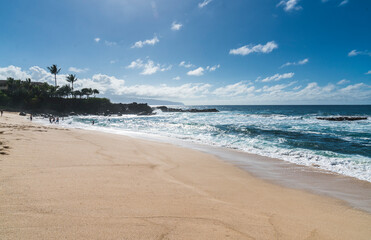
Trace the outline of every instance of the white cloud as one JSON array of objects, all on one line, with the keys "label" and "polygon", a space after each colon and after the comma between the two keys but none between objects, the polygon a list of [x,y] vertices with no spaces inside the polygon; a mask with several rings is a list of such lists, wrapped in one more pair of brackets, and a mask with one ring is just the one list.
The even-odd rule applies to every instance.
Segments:
[{"label": "white cloud", "polygon": [[[211,85],[202,83],[196,84],[192,84],[190,83],[172,87],[165,84],[156,86],[150,85],[137,85],[127,86],[125,80],[103,74],[95,74],[90,78],[84,78],[80,79],[75,83],[76,89],[87,87],[98,89],[102,94],[123,95],[134,97],[164,98],[183,99],[193,98],[195,99],[206,95]],[[50,84],[54,84],[54,76],[39,67],[37,66],[30,68],[29,73],[20,71],[19,73],[32,78],[33,81],[47,82]],[[58,84],[63,85],[67,83],[65,80],[66,75],[58,75]],[[0,68],[0,75],[2,72],[2,68]]]},{"label": "white cloud", "polygon": [[206,97],[209,93],[210,86],[212,85],[200,83],[198,84],[187,83],[179,86],[170,86],[163,84],[158,86],[148,85],[136,85],[124,87],[122,90],[122,94],[124,94],[127,96],[137,97],[154,98],[180,99],[198,99]]},{"label": "white cloud", "polygon": [[303,8],[300,6],[298,6],[298,2],[301,0],[284,0],[280,1],[277,5],[277,7],[282,6],[283,6],[284,10],[287,12],[295,10],[299,10]]},{"label": "white cloud", "polygon": [[113,42],[105,40],[105,45],[112,47],[112,46],[116,46],[118,44],[115,42]]},{"label": "white cloud", "polygon": [[180,76],[177,76],[172,79],[174,80],[180,80],[181,79]]},{"label": "white cloud", "polygon": [[251,93],[255,90],[255,87],[253,86],[249,86],[249,84],[246,84],[242,82],[237,82],[239,83],[232,84],[218,88],[213,91],[213,95],[214,94],[220,97],[221,96],[230,96],[228,97],[234,96]]},{"label": "white cloud", "polygon": [[346,79],[343,79],[338,82],[336,83],[339,85],[345,84],[350,82],[350,81]]},{"label": "white cloud", "polygon": [[[212,72],[221,67],[219,63],[218,65],[210,66],[205,67],[207,68],[199,67],[193,70],[187,72],[187,75],[194,76],[200,76],[204,75],[204,72],[207,71]],[[190,63],[186,63],[185,61],[181,61],[179,65],[180,66],[187,68],[195,67],[196,66]]]},{"label": "white cloud", "polygon": [[[361,82],[349,85],[345,81],[342,85],[338,84],[328,84],[322,86],[315,82],[308,83],[306,86],[295,86],[296,82],[292,82],[285,84],[270,85],[269,83],[259,89],[252,83],[239,82],[220,86],[214,88],[210,84],[200,83],[195,84],[189,83],[176,86],[170,86],[166,84],[156,85],[128,85],[126,80],[103,74],[95,74],[90,78],[79,79],[75,85],[77,89],[85,87],[95,88],[109,97],[113,95],[122,95],[133,97],[163,99],[184,101],[188,104],[293,104],[343,104],[347,103],[360,104],[371,103],[371,86]],[[24,79],[30,77],[32,81],[47,82],[54,85],[54,76],[42,68],[35,66],[25,70],[15,66],[0,67],[0,75],[2,79],[12,77]],[[57,79],[60,86],[66,84],[66,74],[58,74]],[[134,66],[148,63],[143,61],[139,61],[132,66]]]},{"label": "white cloud", "polygon": [[[303,89],[302,86],[295,86],[296,82],[292,82],[287,84],[267,85],[260,88],[250,88],[253,86],[243,86],[243,83],[232,84],[236,86],[229,85],[218,88],[218,93],[217,98],[212,101],[213,104],[275,104],[279,103],[284,104],[312,104],[316,103],[323,104],[334,104],[354,102],[361,102],[366,103],[371,101],[371,86],[362,83],[346,86],[342,88],[333,84],[330,84],[323,86],[318,85],[318,83],[314,82],[308,84]],[[238,93],[239,89],[246,89],[242,93]],[[233,89],[236,91],[230,90],[226,89]]]},{"label": "white cloud", "polygon": [[368,50],[362,51],[353,50],[349,52],[348,55],[350,57],[356,56],[359,55],[366,55],[371,56],[371,52],[367,51]]},{"label": "white cloud", "polygon": [[298,62],[298,65],[303,65],[309,62],[309,59],[307,58],[305,59],[304,59]]},{"label": "white cloud", "polygon": [[369,71],[364,74],[371,74],[371,70],[369,70]]},{"label": "white cloud", "polygon": [[368,86],[363,83],[357,83],[359,84],[349,85],[341,89],[340,90],[340,91],[345,92],[354,92],[354,90],[357,90],[364,87],[365,88],[370,88],[370,86]]},{"label": "white cloud", "polygon": [[212,66],[211,67],[209,66],[206,67],[206,71],[207,70],[211,72],[215,71],[216,69],[220,68],[220,64]]},{"label": "white cloud", "polygon": [[87,87],[99,90],[101,94],[110,93],[116,95],[120,95],[122,94],[122,90],[125,86],[125,80],[116,78],[116,77],[103,74],[94,74],[91,78],[87,78],[79,79],[75,84],[76,88],[82,88]]},{"label": "white cloud", "polygon": [[111,59],[110,64],[114,64],[118,61],[116,60],[112,60]]},{"label": "white cloud", "polygon": [[155,36],[151,39],[146,40],[142,41],[139,41],[135,42],[135,44],[130,48],[141,48],[145,46],[146,45],[152,45],[152,46],[159,42],[159,38],[158,40],[157,36]]},{"label": "white cloud", "polygon": [[141,59],[137,59],[137,60],[131,62],[130,65],[127,66],[127,68],[136,69],[134,68],[139,68],[143,67],[143,61]]},{"label": "white cloud", "polygon": [[99,38],[94,38],[95,43],[96,42],[100,42],[101,39]]},{"label": "white cloud", "polygon": [[88,68],[84,68],[82,69],[74,67],[70,67],[68,70],[68,71],[78,73],[86,72],[90,69]]},{"label": "white cloud", "polygon": [[0,68],[0,78],[1,80],[5,80],[9,77],[11,77],[17,80],[25,80],[26,78],[30,78],[31,76],[27,73],[23,71],[22,70],[20,67],[15,67],[17,66],[10,65],[10,66],[2,68]]},{"label": "white cloud", "polygon": [[136,60],[131,62],[130,65],[127,66],[127,68],[132,69],[140,69],[143,71],[139,74],[146,75],[151,75],[159,71],[161,71],[161,72],[170,70],[172,67],[172,65],[167,65],[169,66],[163,65],[161,65],[149,59],[147,59],[147,62],[142,61],[144,60],[138,59]]},{"label": "white cloud", "polygon": [[[23,80],[23,81],[27,78],[31,78],[32,81],[41,82],[46,82],[52,85],[54,85],[55,82],[54,77],[50,72],[45,69],[38,66],[35,66],[31,67],[27,70],[23,71],[20,67],[15,67],[17,66],[10,65],[10,66],[2,68],[0,68],[0,78],[1,80],[5,80],[9,77],[11,77],[17,80]],[[59,86],[61,86],[67,84],[66,80],[65,80],[67,75],[65,74],[58,74],[57,77],[57,82]]]},{"label": "white cloud", "polygon": [[271,86],[263,86],[262,91],[264,92],[275,93],[280,92],[284,89],[289,87],[290,86],[291,86],[296,83],[294,82],[292,82],[288,84],[279,84]]},{"label": "white cloud", "polygon": [[349,56],[355,56],[359,54],[360,53],[355,50],[353,50],[349,52],[348,55]]},{"label": "white cloud", "polygon": [[180,23],[178,23],[174,21],[171,26],[171,30],[176,31],[180,30],[181,29],[183,25]]},{"label": "white cloud", "polygon": [[265,82],[278,81],[282,79],[288,79],[293,77],[294,75],[294,73],[292,72],[289,73],[279,74],[278,73],[272,76],[268,77],[265,78],[261,80],[261,82]]},{"label": "white cloud", "polygon": [[[38,66],[34,66],[30,68],[29,69],[28,73],[29,72],[32,80],[42,82],[46,82],[49,84],[53,85],[55,84],[54,75],[53,75],[48,71],[45,69]],[[69,83],[66,80],[67,74],[58,74],[57,77],[57,83],[60,87],[61,86]]]},{"label": "white cloud", "polygon": [[297,62],[288,62],[284,64],[279,68],[281,68],[289,66],[302,65],[303,65],[309,62],[309,59],[307,58],[304,59]]},{"label": "white cloud", "polygon": [[179,66],[186,67],[184,68],[189,68],[194,67],[194,65],[188,62],[187,64],[185,61],[183,61],[179,63]]},{"label": "white cloud", "polygon": [[192,70],[188,72],[187,71],[187,75],[192,76],[200,76],[204,75],[204,68],[200,67],[199,68]]},{"label": "white cloud", "polygon": [[200,8],[202,8],[206,6],[211,2],[213,1],[211,0],[204,0],[204,1],[199,3],[198,6]]},{"label": "white cloud", "polygon": [[[348,0],[342,0],[339,4],[338,6],[342,6],[348,3],[350,1]],[[331,0],[322,0],[323,3],[329,2]]]},{"label": "white cloud", "polygon": [[338,5],[341,6],[342,6],[348,3],[350,1],[346,0],[344,0]]},{"label": "white cloud", "polygon": [[231,49],[229,53],[235,55],[240,55],[244,56],[253,53],[269,53],[273,51],[274,49],[278,48],[278,45],[273,41],[269,41],[271,42],[267,42],[265,45],[259,44],[254,46],[250,44],[251,45],[246,45],[237,49]]},{"label": "white cloud", "polygon": [[160,69],[161,72],[168,71],[172,69],[172,65],[167,65],[169,66],[163,65],[162,66]]}]

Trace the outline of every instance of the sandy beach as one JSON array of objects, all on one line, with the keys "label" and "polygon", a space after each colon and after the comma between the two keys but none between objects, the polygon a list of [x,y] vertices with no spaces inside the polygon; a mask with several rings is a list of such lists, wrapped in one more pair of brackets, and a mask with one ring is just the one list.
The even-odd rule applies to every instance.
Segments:
[{"label": "sandy beach", "polygon": [[276,185],[252,176],[247,172],[208,154],[163,143],[142,140],[124,136],[81,130],[59,128],[55,126],[44,126],[32,123],[24,117],[5,112],[0,122],[0,239],[216,239],[371,239],[371,214],[354,209],[338,200]]}]

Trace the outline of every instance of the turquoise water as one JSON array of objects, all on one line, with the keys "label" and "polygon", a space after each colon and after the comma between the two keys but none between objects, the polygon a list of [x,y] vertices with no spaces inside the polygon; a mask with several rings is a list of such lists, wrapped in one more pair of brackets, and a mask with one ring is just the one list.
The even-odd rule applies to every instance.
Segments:
[{"label": "turquoise water", "polygon": [[[163,113],[159,110],[156,111],[157,115],[147,116],[125,115],[120,117],[116,116],[105,117],[101,116],[76,116],[65,119],[61,124],[68,126],[100,130],[140,132],[146,134],[152,134],[185,140],[203,144],[235,149],[265,156],[277,158],[297,164],[316,167],[371,182],[371,105],[362,106],[199,106],[195,108],[217,108],[220,113]],[[349,122],[333,122],[315,119],[324,116],[367,116],[368,120]],[[91,124],[93,119],[96,123],[93,127]]]}]

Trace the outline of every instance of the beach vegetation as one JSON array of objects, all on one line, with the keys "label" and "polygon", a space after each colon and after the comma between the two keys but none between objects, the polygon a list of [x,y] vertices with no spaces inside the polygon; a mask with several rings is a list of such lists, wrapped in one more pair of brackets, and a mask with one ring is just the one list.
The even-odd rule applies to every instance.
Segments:
[{"label": "beach vegetation", "polygon": [[[86,107],[93,108],[92,105],[97,104],[98,106],[110,104],[109,100],[105,98],[98,98],[90,99],[89,96],[99,94],[98,89],[84,88],[83,89],[74,91],[70,85],[56,86],[49,85],[48,83],[34,82],[29,78],[24,81],[16,80],[13,78],[8,78],[6,82],[7,89],[0,90],[0,107],[10,109],[23,109],[21,110],[30,109],[55,109],[57,111],[70,108],[67,105],[73,106],[81,111]],[[73,75],[73,76],[69,78],[71,83],[76,81],[77,77]],[[86,96],[86,99],[81,97]]]},{"label": "beach vegetation", "polygon": [[51,74],[53,74],[55,78],[55,87],[57,87],[57,77],[56,79],[57,74],[61,71],[61,68],[58,68],[57,65],[53,64],[52,66],[48,67],[47,68]]},{"label": "beach vegetation", "polygon": [[76,75],[72,74],[70,74],[66,77],[66,81],[70,83],[71,83],[72,87],[71,88],[72,92],[74,88],[73,84],[77,81]]},{"label": "beach vegetation", "polygon": [[[146,104],[119,104],[111,103],[109,99],[105,98],[97,98],[96,95],[100,93],[98,89],[94,89],[86,87],[75,90],[73,85],[77,80],[76,75],[70,74],[66,77],[66,81],[70,83],[62,86],[57,85],[56,75],[60,72],[61,68],[58,68],[56,64],[47,68],[54,76],[54,86],[44,82],[34,82],[29,78],[23,81],[9,77],[6,81],[1,81],[0,100],[0,108],[12,111],[17,111],[32,112],[33,114],[44,113],[63,114],[67,115],[72,113],[81,114],[101,114],[105,115],[114,113],[119,114],[152,114],[152,108]],[[92,94],[94,97],[90,98]]]},{"label": "beach vegetation", "polygon": [[97,93],[98,95],[100,93],[99,90],[95,89],[93,89],[93,94],[95,99]]}]

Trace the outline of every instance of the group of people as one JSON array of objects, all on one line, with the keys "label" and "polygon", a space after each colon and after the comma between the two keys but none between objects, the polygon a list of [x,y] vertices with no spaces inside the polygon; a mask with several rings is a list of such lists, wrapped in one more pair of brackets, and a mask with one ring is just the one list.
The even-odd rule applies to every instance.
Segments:
[{"label": "group of people", "polygon": [[52,123],[60,124],[59,123],[59,117],[54,118],[56,117],[52,116],[50,116],[49,118],[49,122]]}]

